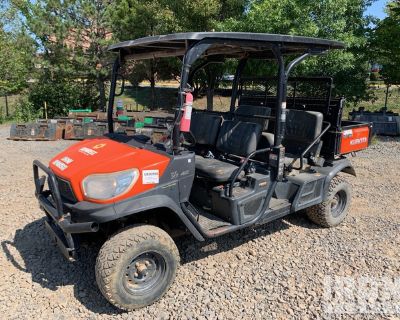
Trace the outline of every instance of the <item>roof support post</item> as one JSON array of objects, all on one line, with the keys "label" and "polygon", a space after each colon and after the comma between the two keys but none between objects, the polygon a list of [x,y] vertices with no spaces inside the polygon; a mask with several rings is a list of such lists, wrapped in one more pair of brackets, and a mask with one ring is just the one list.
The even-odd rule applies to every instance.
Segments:
[{"label": "roof support post", "polygon": [[286,119],[286,111],[285,113],[286,105],[286,93],[287,81],[286,76],[284,59],[280,49],[278,46],[274,46],[272,50],[277,60],[278,64],[278,80],[277,91],[276,108],[275,123],[274,146],[279,147],[282,143],[284,136],[284,131]]},{"label": "roof support post", "polygon": [[277,147],[281,145],[285,134],[286,113],[287,93],[287,84],[289,77],[289,75],[293,68],[296,66],[312,54],[311,52],[307,52],[293,60],[288,64],[286,68],[282,54],[278,47],[274,47],[273,50],[274,54],[277,59],[279,68],[278,75],[277,98],[275,126],[275,130],[274,145]]},{"label": "roof support post", "polygon": [[107,113],[108,126],[108,130],[109,134],[114,132],[113,121],[113,109],[115,94],[116,85],[118,74],[118,73],[120,66],[120,57],[118,57],[114,62],[112,72],[111,84],[109,97]]},{"label": "roof support post", "polygon": [[242,72],[247,62],[247,58],[242,58],[239,62],[239,63],[236,70],[233,83],[232,86],[232,91],[230,108],[230,112],[233,113],[235,110],[235,104],[237,96],[239,85],[239,81],[241,77]]},{"label": "roof support post", "polygon": [[177,108],[175,114],[175,121],[172,134],[173,150],[179,151],[180,147],[180,122],[182,115],[182,110],[184,102],[184,97],[185,91],[188,81],[191,67],[196,60],[208,49],[212,46],[213,42],[204,41],[200,41],[188,49],[186,53],[183,58],[181,73],[181,79],[178,96],[178,101]]}]

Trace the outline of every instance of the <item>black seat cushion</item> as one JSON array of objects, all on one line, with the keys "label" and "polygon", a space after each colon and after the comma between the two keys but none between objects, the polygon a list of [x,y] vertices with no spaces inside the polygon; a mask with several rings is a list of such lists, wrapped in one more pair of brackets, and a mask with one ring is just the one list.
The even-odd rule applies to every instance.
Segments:
[{"label": "black seat cushion", "polygon": [[[242,122],[241,121],[225,120],[222,125],[218,137],[216,147],[217,151],[224,154],[228,154],[246,157],[251,153],[256,150],[257,144],[261,134],[261,125],[256,123]],[[197,174],[203,177],[206,177],[218,183],[230,181],[233,178],[238,168],[238,166],[228,162],[215,159],[205,158],[201,156],[196,156],[196,170]],[[243,177],[243,172],[240,173]]]},{"label": "black seat cushion", "polygon": [[[322,131],[323,117],[322,113],[318,112],[311,111],[291,110],[287,110],[287,114],[285,130],[285,137],[282,143],[285,147],[287,153],[294,155],[299,155],[307,148],[310,143],[314,141],[321,132]],[[313,153],[313,149],[309,151]],[[317,144],[315,147],[318,148]]]},{"label": "black seat cushion", "polygon": [[257,123],[246,122],[229,120],[225,120],[222,125],[218,136],[216,145],[216,149],[222,153],[231,154],[239,156],[247,157],[251,153],[256,150],[258,141],[259,141],[262,129],[261,125]]},{"label": "black seat cushion", "polygon": [[[233,178],[236,172],[239,167],[235,165],[216,159],[205,158],[201,156],[196,155],[195,160],[195,164],[196,170],[200,176],[209,178],[209,179],[219,183],[227,182]],[[238,178],[242,178],[244,174],[243,170]]]},{"label": "black seat cushion", "polygon": [[261,117],[270,116],[271,114],[271,108],[263,106],[247,105],[240,105],[235,111],[235,118],[241,121],[251,122],[258,123],[262,126],[262,131],[267,130],[269,122],[269,119],[263,118]]},{"label": "black seat cushion", "polygon": [[222,121],[222,117],[214,114],[210,114],[205,112],[195,112],[192,114],[190,130],[196,141],[196,144],[207,145],[211,145],[209,146],[215,145],[219,130]]}]

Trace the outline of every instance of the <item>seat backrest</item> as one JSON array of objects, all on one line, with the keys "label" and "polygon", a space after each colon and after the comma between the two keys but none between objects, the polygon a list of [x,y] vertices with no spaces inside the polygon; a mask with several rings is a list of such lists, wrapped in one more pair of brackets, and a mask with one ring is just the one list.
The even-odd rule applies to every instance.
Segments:
[{"label": "seat backrest", "polygon": [[[296,110],[291,109],[286,111],[286,116],[285,137],[282,144],[286,147],[286,152],[295,155],[300,155],[307,147],[322,131],[323,117],[322,113],[318,112],[310,111],[304,111]],[[313,153],[313,149],[309,151]]]},{"label": "seat backrest", "polygon": [[197,144],[206,145],[215,145],[218,134],[221,124],[222,120],[221,116],[204,112],[193,112],[191,119],[191,123],[190,130],[193,135],[195,139]]},{"label": "seat backrest", "polygon": [[237,119],[241,121],[259,123],[262,127],[263,131],[267,130],[269,121],[270,120],[256,117],[257,116],[270,116],[271,114],[271,108],[263,106],[249,105],[240,105],[235,111],[235,119]]},{"label": "seat backrest", "polygon": [[219,151],[223,153],[232,154],[245,157],[251,153],[256,150],[258,141],[259,141],[261,135],[262,129],[261,125],[257,123],[229,120],[225,120],[222,125],[217,139],[216,148]]}]

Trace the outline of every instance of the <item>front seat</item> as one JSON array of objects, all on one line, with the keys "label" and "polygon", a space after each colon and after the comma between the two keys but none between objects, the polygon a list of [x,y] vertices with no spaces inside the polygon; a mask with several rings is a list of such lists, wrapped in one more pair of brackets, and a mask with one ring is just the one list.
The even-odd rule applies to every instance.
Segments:
[{"label": "front seat", "polygon": [[251,153],[255,151],[261,135],[262,128],[260,124],[254,123],[230,120],[223,121],[216,143],[216,151],[220,154],[220,158],[225,158],[224,161],[214,158],[207,158],[197,155],[195,159],[196,163],[196,173],[200,176],[207,178],[215,182],[220,183],[227,182],[233,178],[239,166],[234,161],[228,160],[228,155],[233,155],[241,157],[246,157]]}]

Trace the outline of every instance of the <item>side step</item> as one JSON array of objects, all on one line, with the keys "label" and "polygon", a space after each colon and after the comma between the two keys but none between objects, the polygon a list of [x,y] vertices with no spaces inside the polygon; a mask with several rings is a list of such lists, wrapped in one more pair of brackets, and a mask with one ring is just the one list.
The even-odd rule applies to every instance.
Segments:
[{"label": "side step", "polygon": [[290,214],[290,210],[291,204],[287,201],[289,200],[283,199],[271,198],[268,210],[265,212],[264,217],[260,219],[257,223],[257,225],[264,224],[269,222],[287,215]]},{"label": "side step", "polygon": [[232,225],[232,224],[210,213],[205,210],[198,207],[194,207],[191,203],[190,205],[191,209],[190,211],[192,212],[196,212],[197,216],[193,215],[197,222],[201,227],[204,231],[210,231],[218,228]]}]

